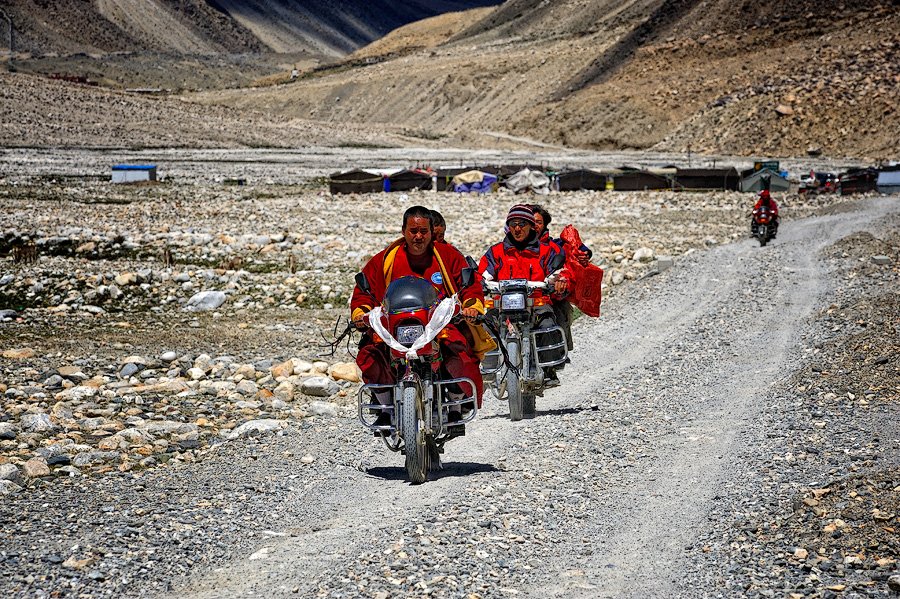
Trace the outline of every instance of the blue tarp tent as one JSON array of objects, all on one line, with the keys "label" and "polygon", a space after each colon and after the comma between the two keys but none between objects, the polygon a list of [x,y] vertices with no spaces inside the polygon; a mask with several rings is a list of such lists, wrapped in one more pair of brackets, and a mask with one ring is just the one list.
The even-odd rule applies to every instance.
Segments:
[{"label": "blue tarp tent", "polygon": [[492,174],[476,170],[471,170],[454,176],[452,180],[453,186],[453,190],[458,193],[463,193],[476,192],[480,194],[492,192],[498,181],[497,176]]}]

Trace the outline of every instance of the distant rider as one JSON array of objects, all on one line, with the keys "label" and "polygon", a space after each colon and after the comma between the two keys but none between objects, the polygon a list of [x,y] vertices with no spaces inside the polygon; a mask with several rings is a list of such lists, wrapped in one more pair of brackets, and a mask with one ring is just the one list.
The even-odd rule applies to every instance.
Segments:
[{"label": "distant rider", "polygon": [[776,237],[780,220],[777,203],[772,198],[769,190],[762,190],[759,194],[758,199],[752,211],[751,234],[755,236],[757,224],[757,217],[761,208],[765,207],[769,209],[772,220],[772,239]]},{"label": "distant rider", "polygon": [[432,216],[434,235],[434,242],[446,243],[444,238],[446,229],[446,223],[444,217],[436,210],[431,209],[430,212]]}]

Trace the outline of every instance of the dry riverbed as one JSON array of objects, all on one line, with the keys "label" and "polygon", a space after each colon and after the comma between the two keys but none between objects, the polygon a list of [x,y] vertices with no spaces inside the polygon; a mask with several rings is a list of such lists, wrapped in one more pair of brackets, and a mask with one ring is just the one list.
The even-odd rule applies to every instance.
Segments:
[{"label": "dry riverbed", "polygon": [[[365,470],[365,465],[342,457],[338,448],[359,442],[352,426],[357,373],[345,345],[331,356],[319,345],[345,311],[353,275],[367,258],[398,236],[403,209],[417,203],[441,210],[448,223],[447,239],[476,258],[499,237],[508,206],[525,200],[543,203],[554,216],[553,231],[573,222],[605,271],[606,319],[640,308],[642,290],[664,286],[666,258],[705,277],[723,277],[714,261],[697,258],[731,243],[746,244],[751,193],[583,192],[530,197],[497,194],[485,197],[425,193],[331,196],[311,183],[231,186],[173,181],[146,186],[116,186],[87,177],[60,180],[28,180],[0,186],[0,347],[0,473],[5,532],[14,535],[17,507],[30,500],[103,490],[105,498],[120,477],[138,478],[211,461],[207,485],[247,486],[246,496],[267,486],[251,474],[222,475],[221,452],[233,452],[252,462],[276,447],[294,494],[305,484],[289,463],[312,464],[325,458]],[[872,438],[868,431],[834,440],[821,424],[879,409],[897,414],[897,284],[898,239],[880,230],[835,240],[822,254],[839,283],[830,302],[815,307],[819,314],[804,338],[792,377],[788,402],[797,413],[785,424],[783,411],[762,414],[778,434],[754,438],[769,455],[763,476],[751,460],[740,499],[777,489],[767,505],[722,502],[712,511],[736,526],[711,530],[697,553],[704,585],[749,593],[776,588],[788,571],[791,589],[778,587],[776,595],[827,596],[824,586],[883,591],[898,551],[889,533],[896,524],[897,466],[870,460],[896,444],[896,427]],[[115,534],[135,541],[134,555],[104,551],[103,540],[79,549],[50,538],[30,549],[0,546],[7,593],[27,597],[62,589],[62,595],[144,593],[136,581],[147,575],[157,590],[190,571],[193,563],[176,560],[154,570],[142,523],[167,519],[164,492],[155,504],[137,508]],[[811,217],[836,219],[870,198],[778,196],[788,232],[792,222]],[[222,520],[258,505],[251,496],[237,513],[229,500],[212,493],[208,505],[190,504],[201,520],[210,504]],[[632,460],[632,441],[651,433],[635,430],[610,450],[612,463]],[[183,523],[167,529],[203,552],[211,541]],[[228,542],[242,527],[231,523],[214,542],[228,556],[251,540]],[[12,253],[34,242],[36,262],[14,263]],[[616,392],[640,404],[653,394],[633,395],[638,379]],[[366,565],[345,573],[352,580],[369,579]],[[762,555],[776,566],[752,569],[750,562]],[[798,463],[814,471],[795,484]],[[524,582],[508,572],[499,576],[514,586]],[[316,445],[314,434],[334,437],[324,446]],[[478,586],[480,596],[494,596],[489,586]],[[341,585],[325,576],[323,590]],[[788,504],[794,514],[786,519],[779,510]],[[380,559],[375,553],[365,558],[372,568]],[[457,596],[464,584],[438,596]],[[617,428],[621,423],[606,420],[597,426]],[[887,256],[887,264],[874,264],[872,256]],[[215,558],[197,558],[212,568]],[[71,530],[65,540],[79,545]]]}]

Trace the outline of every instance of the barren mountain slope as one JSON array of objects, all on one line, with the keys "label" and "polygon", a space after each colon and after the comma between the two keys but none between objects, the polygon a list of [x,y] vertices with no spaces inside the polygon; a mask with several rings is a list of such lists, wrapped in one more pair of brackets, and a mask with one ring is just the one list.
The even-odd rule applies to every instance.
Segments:
[{"label": "barren mountain slope", "polygon": [[[900,115],[893,106],[900,90],[897,65],[900,60],[900,10],[878,1],[860,2],[852,9],[839,2],[796,2],[786,5],[762,2],[745,2],[736,7],[730,2],[704,1],[684,10],[686,3],[664,2],[665,11],[683,11],[677,21],[661,10],[660,27],[631,52],[606,52],[576,75],[556,95],[564,100],[535,108],[516,127],[527,131],[548,114],[565,115],[551,131],[554,139],[577,145],[597,147],[624,142],[640,147],[662,143],[659,147],[759,154],[803,153],[808,147],[822,148],[828,154],[881,158],[896,157],[900,143]],[[632,122],[633,134],[617,140],[615,134],[624,122]]]},{"label": "barren mountain slope", "polygon": [[96,0],[95,6],[100,15],[147,47],[154,48],[166,48],[169,52],[181,54],[214,54],[226,49],[212,40],[204,38],[201,32],[192,30],[189,24],[180,21],[177,14],[169,11],[164,4],[156,0],[146,0],[142,3],[139,11],[134,10],[134,4],[126,0]]},{"label": "barren mountain slope", "polygon": [[349,55],[347,60],[353,60],[370,57],[385,57],[389,55],[399,53],[403,54],[424,48],[431,48],[446,42],[463,31],[471,27],[473,23],[479,23],[485,16],[493,13],[495,9],[490,7],[448,13],[417,21],[396,29],[379,39]]},{"label": "barren mountain slope", "polygon": [[356,126],[351,123],[331,125],[296,119],[286,119],[251,111],[238,112],[223,106],[206,107],[169,98],[146,97],[21,74],[10,74],[0,71],[0,148],[92,147],[97,148],[204,148],[331,146],[347,145],[394,146],[409,145],[411,141],[386,128]]},{"label": "barren mountain slope", "polygon": [[148,0],[137,5],[123,0],[84,0],[76,2],[44,2],[37,0],[4,0],[3,8],[13,20],[16,32],[15,47],[17,51],[38,55],[53,53],[59,54],[125,52],[165,52],[173,54],[182,53],[258,52],[266,49],[249,31],[202,0]]},{"label": "barren mountain slope", "polygon": [[16,26],[16,50],[37,55],[51,53],[158,52],[174,54],[236,53],[269,51],[293,53],[306,51],[341,56],[380,37],[399,26],[441,13],[497,4],[499,0],[417,0],[401,3],[382,0],[333,3],[325,0],[249,0],[148,0],[138,3],[121,0],[83,0],[76,2],[47,2],[39,0],[5,0],[0,7],[8,13]]},{"label": "barren mountain slope", "polygon": [[[802,154],[812,145],[831,155],[881,158],[897,155],[900,119],[890,100],[898,95],[897,55],[900,50],[900,17],[895,3],[864,0],[849,7],[837,0],[794,2],[789,7],[773,0],[738,4],[725,0],[563,0],[551,3],[512,0],[498,8],[442,46],[404,55],[375,65],[341,69],[283,87],[202,95],[196,99],[321,120],[401,124],[432,138],[444,136],[456,142],[492,145],[494,131],[560,144],[596,148],[645,148],[655,146],[749,154]],[[420,40],[410,39],[410,45],[430,47],[426,30]]]},{"label": "barren mountain slope", "polygon": [[383,0],[364,2],[335,3],[327,0],[314,0],[310,1],[284,0],[277,2],[258,0],[214,0],[216,6],[249,29],[272,50],[278,52],[294,52],[299,46],[333,56],[343,56],[364,45],[380,38],[390,31],[405,24],[442,13],[495,4],[497,0],[416,0],[400,3]]}]

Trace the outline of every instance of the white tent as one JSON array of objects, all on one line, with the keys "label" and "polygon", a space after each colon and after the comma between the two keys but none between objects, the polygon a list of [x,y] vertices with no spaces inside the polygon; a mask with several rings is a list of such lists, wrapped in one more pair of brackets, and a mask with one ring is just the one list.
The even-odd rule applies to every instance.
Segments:
[{"label": "white tent", "polygon": [[539,194],[544,195],[549,193],[550,180],[548,176],[541,172],[527,169],[523,169],[509,177],[505,182],[506,187],[516,193],[521,193],[529,191]]}]

